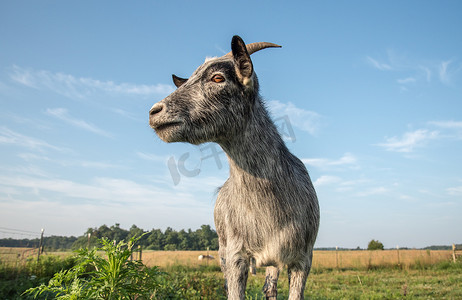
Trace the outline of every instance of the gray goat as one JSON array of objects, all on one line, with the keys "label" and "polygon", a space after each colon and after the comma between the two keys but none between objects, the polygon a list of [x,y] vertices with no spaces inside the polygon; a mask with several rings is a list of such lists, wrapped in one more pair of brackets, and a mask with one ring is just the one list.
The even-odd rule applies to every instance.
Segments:
[{"label": "gray goat", "polygon": [[229,178],[219,190],[214,212],[215,224],[219,238],[219,255],[226,282],[228,299],[244,299],[250,260],[255,260],[258,266],[266,266],[266,280],[263,290],[267,299],[276,299],[279,270],[287,265],[289,277],[289,299],[302,299],[306,282],[312,263],[312,253],[319,225],[319,208],[316,194],[308,173],[303,163],[288,150],[270,117],[259,94],[259,86],[250,55],[264,48],[281,46],[270,43],[254,43],[246,45],[239,36],[233,36],[231,44],[231,52],[221,57],[208,59],[187,79],[172,75],[177,90],[153,106],[150,111],[150,125],[164,142],[187,142],[193,144],[212,142],[218,143],[228,156],[230,173]]}]

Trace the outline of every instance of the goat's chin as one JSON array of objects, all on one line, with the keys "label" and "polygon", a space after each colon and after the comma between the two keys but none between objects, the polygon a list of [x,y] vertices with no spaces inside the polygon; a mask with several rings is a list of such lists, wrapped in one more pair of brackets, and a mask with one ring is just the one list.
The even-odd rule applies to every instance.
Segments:
[{"label": "goat's chin", "polygon": [[182,131],[177,128],[157,128],[159,129],[155,129],[156,134],[158,135],[161,140],[167,143],[181,142],[185,141],[181,132]]},{"label": "goat's chin", "polygon": [[206,134],[200,129],[196,130],[187,130],[183,124],[177,124],[179,125],[166,126],[162,126],[155,128],[155,131],[161,140],[167,143],[182,142],[189,143],[194,145],[198,145],[203,143],[212,142],[215,140],[210,138],[210,136]]},{"label": "goat's chin", "polygon": [[174,132],[168,132],[164,131],[158,132],[156,131],[157,134],[161,140],[167,143],[182,142],[184,142],[180,135]]}]

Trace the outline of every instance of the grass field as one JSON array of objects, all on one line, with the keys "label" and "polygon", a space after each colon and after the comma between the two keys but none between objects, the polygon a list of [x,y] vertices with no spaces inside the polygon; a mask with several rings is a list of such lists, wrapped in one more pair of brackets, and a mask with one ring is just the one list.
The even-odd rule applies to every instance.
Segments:
[{"label": "grass field", "polygon": [[[403,268],[408,268],[417,265],[430,265],[451,259],[452,252],[449,250],[436,250],[432,251],[426,250],[399,250],[385,250],[381,251],[314,251],[313,266],[314,269],[369,269],[379,267],[399,266]],[[207,251],[146,251],[142,253],[143,263],[148,266],[154,266],[167,267],[171,265],[176,265],[197,266],[207,264],[214,265],[218,265],[218,255],[217,251],[211,251],[208,253],[216,259],[209,261],[199,261],[197,256],[207,254]]]},{"label": "grass field", "polygon": [[[424,250],[398,250],[386,250],[382,251],[315,251],[314,255],[312,272],[308,280],[305,294],[307,299],[401,299],[405,297],[412,299],[462,299],[462,266],[451,262],[451,251],[445,250],[428,251]],[[208,253],[216,258],[210,261],[199,261],[197,256],[207,254],[207,251],[145,251],[142,255],[143,262],[150,267],[156,265],[170,272],[178,271],[178,266],[184,266],[194,270],[206,270],[209,276],[214,276],[221,279],[223,276],[218,267],[218,254],[215,250]],[[263,268],[259,268],[256,276],[250,276],[248,283],[248,299],[263,299],[261,291],[264,283],[265,272]],[[288,299],[288,288],[287,271],[282,271],[278,286],[279,294],[278,299]]]},{"label": "grass field", "polygon": [[[403,268],[407,268],[417,265],[430,265],[450,260],[452,256],[452,250],[394,250],[369,251],[314,251],[313,266],[314,269],[322,269],[327,268],[334,269],[356,269],[395,266],[400,266]],[[206,255],[208,251],[148,251],[142,251],[142,262],[149,267],[154,266],[167,267],[171,265],[183,265],[193,267],[206,264],[214,265],[218,265],[218,251],[209,251],[208,253],[216,259],[208,261],[198,261],[198,255]],[[9,262],[16,263],[29,257],[37,256],[37,249],[27,248],[4,248],[0,247],[0,261],[4,263]],[[72,255],[72,252],[45,252],[45,255],[64,256]],[[134,259],[139,258],[136,254]]]},{"label": "grass field", "polygon": [[[312,272],[308,280],[305,295],[307,299],[401,299],[405,298],[416,299],[462,299],[462,262],[455,263],[451,262],[451,251],[399,250],[399,265],[397,250],[379,251],[315,251]],[[219,269],[216,250],[208,252],[216,258],[210,261],[199,261],[197,256],[207,254],[207,251],[143,251],[142,256],[143,263],[148,266],[159,266],[163,270],[167,272],[176,285],[189,289],[194,285],[197,290],[211,290],[194,296],[189,299],[225,299],[223,292],[223,276]],[[250,276],[247,288],[247,299],[263,299],[261,291],[264,281],[264,268],[258,268],[256,276]],[[3,267],[12,257],[16,257],[16,262],[11,267],[20,267],[24,264],[22,258],[33,252],[26,249],[17,249],[16,254],[13,248],[0,249],[0,260]],[[278,299],[287,299],[288,293],[287,271],[282,270],[278,286]],[[59,257],[70,256],[69,252],[58,252]],[[43,256],[45,262],[51,253]],[[35,260],[35,256],[29,256],[29,261]],[[9,283],[14,284],[14,280]]]}]

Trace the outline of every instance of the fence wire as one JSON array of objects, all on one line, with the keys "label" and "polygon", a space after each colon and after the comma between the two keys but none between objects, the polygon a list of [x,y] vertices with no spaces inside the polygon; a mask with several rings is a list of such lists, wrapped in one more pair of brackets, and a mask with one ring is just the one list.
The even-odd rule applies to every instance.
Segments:
[{"label": "fence wire", "polygon": [[[35,232],[26,230],[4,227],[0,227],[0,239],[3,240],[0,246],[0,262],[3,266],[16,267],[23,265],[32,257],[36,257],[38,253],[39,244],[41,232]],[[11,240],[11,245],[9,245],[9,240]],[[13,242],[15,246],[12,246]]]}]

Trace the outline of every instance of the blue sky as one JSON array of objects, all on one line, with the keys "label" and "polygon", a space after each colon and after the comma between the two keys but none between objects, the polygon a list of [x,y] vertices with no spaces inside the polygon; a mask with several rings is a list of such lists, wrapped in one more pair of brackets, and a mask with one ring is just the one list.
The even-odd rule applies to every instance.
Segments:
[{"label": "blue sky", "polygon": [[1,1],[0,10],[0,227],[37,232],[44,227],[46,235],[82,235],[87,228],[118,223],[128,229],[133,223],[142,228],[197,228],[202,224],[213,224],[214,191],[228,178],[227,158],[216,145],[166,144],[159,140],[148,125],[148,112],[151,106],[174,90],[171,73],[187,78],[207,57],[220,56],[229,51],[232,36],[237,33],[247,42],[267,41],[281,44],[283,49],[267,49],[252,56],[263,96],[290,149],[306,164],[316,188],[322,211],[321,227],[316,246],[365,247],[371,239],[379,239],[387,247],[421,247],[434,244],[460,243],[462,223],[462,67],[462,4],[458,1],[395,1],[251,2],[237,1],[230,3],[181,1],[96,1]]}]

